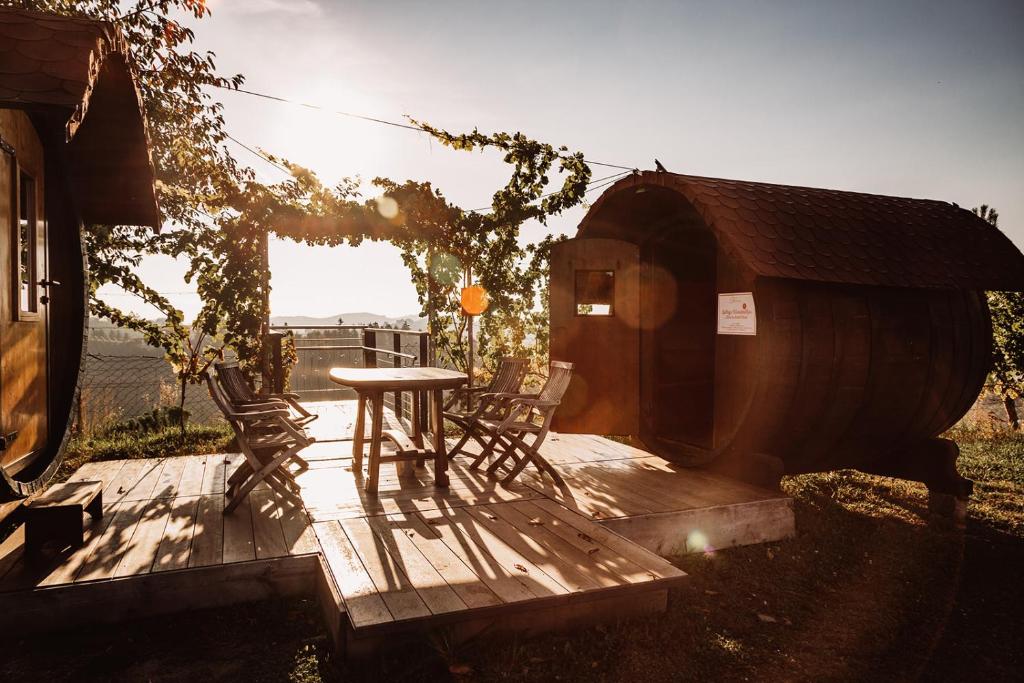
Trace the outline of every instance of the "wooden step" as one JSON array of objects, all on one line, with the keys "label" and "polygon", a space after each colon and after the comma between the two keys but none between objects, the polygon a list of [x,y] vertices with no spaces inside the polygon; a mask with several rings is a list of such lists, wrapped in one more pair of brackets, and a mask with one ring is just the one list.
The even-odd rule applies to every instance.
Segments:
[{"label": "wooden step", "polygon": [[67,482],[53,486],[37,498],[31,499],[25,503],[24,510],[26,551],[35,552],[48,542],[55,541],[67,545],[81,545],[84,537],[83,513],[88,512],[95,520],[103,516],[102,501],[103,482],[85,481],[83,482]]}]

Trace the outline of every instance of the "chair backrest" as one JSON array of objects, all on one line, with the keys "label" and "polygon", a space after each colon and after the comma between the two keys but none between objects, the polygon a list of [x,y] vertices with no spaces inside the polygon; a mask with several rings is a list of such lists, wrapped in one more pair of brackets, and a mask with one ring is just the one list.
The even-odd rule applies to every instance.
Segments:
[{"label": "chair backrest", "polygon": [[217,371],[217,378],[229,401],[233,403],[252,401],[258,398],[236,361],[218,362],[214,364]]},{"label": "chair backrest", "polygon": [[572,363],[557,361],[551,361],[548,378],[538,397],[541,400],[559,403],[564,395],[568,387],[572,377],[572,373],[574,365]]},{"label": "chair backrest", "polygon": [[492,378],[487,390],[488,393],[518,393],[527,373],[528,367],[528,358],[503,357],[496,372]]},{"label": "chair backrest", "polygon": [[241,424],[235,419],[232,416],[233,411],[227,398],[222,392],[219,383],[214,377],[213,372],[207,371],[205,375],[210,395],[225,419],[230,425],[238,438],[243,438],[243,429]]}]

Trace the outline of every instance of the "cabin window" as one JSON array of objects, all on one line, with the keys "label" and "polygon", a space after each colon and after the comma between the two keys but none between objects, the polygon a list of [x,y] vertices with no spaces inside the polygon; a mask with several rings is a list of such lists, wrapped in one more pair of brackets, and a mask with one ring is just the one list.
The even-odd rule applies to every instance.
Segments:
[{"label": "cabin window", "polygon": [[614,314],[613,306],[614,298],[614,272],[601,270],[576,270],[575,275],[575,300],[576,316],[610,316]]},{"label": "cabin window", "polygon": [[16,280],[16,290],[18,294],[18,314],[33,314],[38,312],[38,304],[36,274],[38,270],[36,260],[37,228],[36,203],[36,185],[34,179],[22,170],[18,173],[18,213],[17,244],[14,253],[16,261],[15,266],[12,270]]}]

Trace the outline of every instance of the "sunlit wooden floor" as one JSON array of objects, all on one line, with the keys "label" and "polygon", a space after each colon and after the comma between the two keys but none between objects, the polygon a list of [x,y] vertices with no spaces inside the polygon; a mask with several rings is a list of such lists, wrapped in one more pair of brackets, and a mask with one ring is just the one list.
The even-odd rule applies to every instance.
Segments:
[{"label": "sunlit wooden floor", "polygon": [[[469,624],[485,629],[498,622],[528,631],[542,622],[557,623],[559,615],[572,614],[582,619],[611,614],[646,613],[664,609],[668,588],[684,579],[684,574],[660,556],[780,538],[793,533],[791,502],[783,496],[702,472],[680,469],[645,451],[593,435],[551,435],[542,452],[566,479],[563,487],[530,470],[506,488],[482,471],[469,470],[466,455],[451,460],[449,488],[434,487],[431,464],[399,476],[394,465],[383,465],[378,495],[364,493],[362,473],[353,470],[351,453],[354,401],[309,404],[322,417],[314,423],[318,442],[303,452],[311,467],[297,475],[302,500],[290,500],[262,486],[235,513],[223,515],[224,478],[242,458],[238,454],[89,463],[75,473],[73,480],[104,482],[104,517],[88,525],[85,544],[44,561],[29,562],[19,555],[15,536],[0,551],[0,594],[14,610],[0,616],[0,627],[34,611],[41,620],[59,603],[94,609],[88,588],[108,603],[122,597],[151,604],[153,613],[254,598],[317,591],[335,640],[379,639],[393,633]],[[144,605],[122,610],[129,617],[148,613]],[[177,581],[168,594],[164,581]]]},{"label": "sunlit wooden floor", "polygon": [[[7,558],[7,572],[0,564],[0,592],[103,580],[319,552],[311,525],[300,501],[285,499],[265,485],[256,488],[246,502],[230,515],[223,515],[225,475],[242,461],[242,456],[218,454],[152,459],[119,460],[88,463],[75,472],[69,481],[103,481],[104,516],[96,521],[86,516],[85,541],[81,547],[37,562],[16,562],[17,555]],[[9,544],[21,541],[16,535]]]}]

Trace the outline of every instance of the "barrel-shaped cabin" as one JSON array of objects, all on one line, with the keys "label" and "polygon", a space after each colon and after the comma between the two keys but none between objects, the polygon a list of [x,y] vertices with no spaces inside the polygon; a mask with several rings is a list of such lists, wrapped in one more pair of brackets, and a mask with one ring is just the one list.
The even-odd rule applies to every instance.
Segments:
[{"label": "barrel-shaped cabin", "polygon": [[127,48],[121,34],[111,24],[21,10],[0,9],[0,518],[16,506],[19,499],[41,488],[58,467],[67,435],[85,349],[87,325],[87,269],[82,237],[85,224],[159,226],[159,219],[144,115]]},{"label": "barrel-shaped cabin", "polygon": [[964,415],[980,393],[990,365],[992,339],[985,290],[1024,290],[1024,256],[1001,232],[969,211],[945,202],[643,171],[613,184],[590,209],[574,238],[555,246],[551,261],[551,356],[576,363],[574,382],[557,416],[556,431],[633,435],[651,449],[683,464],[704,466],[761,484],[777,484],[781,475],[849,468],[925,481],[933,491],[965,496],[971,485],[955,472],[956,445],[938,437]]}]

